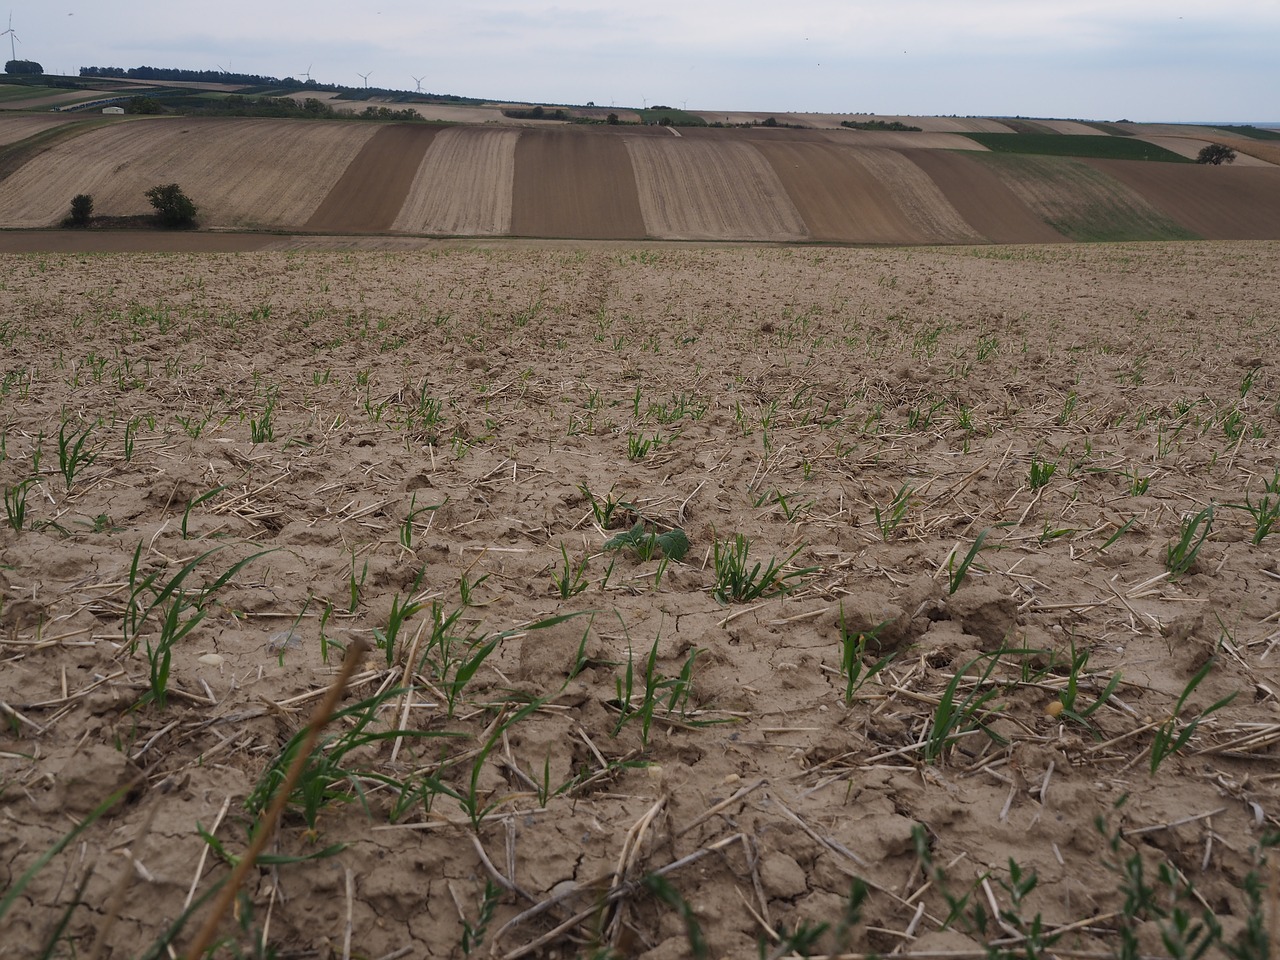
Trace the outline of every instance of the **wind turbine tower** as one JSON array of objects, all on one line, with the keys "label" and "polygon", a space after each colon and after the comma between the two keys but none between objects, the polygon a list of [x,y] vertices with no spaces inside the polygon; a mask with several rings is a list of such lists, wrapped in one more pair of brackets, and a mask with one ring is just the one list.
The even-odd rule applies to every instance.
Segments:
[{"label": "wind turbine tower", "polygon": [[300,75],[305,77],[308,82],[312,81],[311,80],[311,69],[314,64],[309,64],[307,71],[301,72]]},{"label": "wind turbine tower", "polygon": [[357,76],[361,77],[364,81],[364,85],[366,89],[369,87],[368,79],[372,72],[363,74],[357,73]]},{"label": "wind turbine tower", "polygon": [[415,79],[417,86],[417,93],[422,94],[422,83],[423,77],[412,77]]},{"label": "wind turbine tower", "polygon": [[20,41],[15,32],[12,26],[12,11],[9,18],[8,30],[0,32],[0,36],[9,35],[11,42],[11,59],[16,61],[16,52],[15,41]]}]

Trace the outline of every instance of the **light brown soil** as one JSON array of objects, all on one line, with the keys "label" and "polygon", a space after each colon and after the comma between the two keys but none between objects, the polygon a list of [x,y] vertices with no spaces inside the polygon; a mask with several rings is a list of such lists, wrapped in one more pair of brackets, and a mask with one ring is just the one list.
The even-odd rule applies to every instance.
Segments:
[{"label": "light brown soil", "polygon": [[320,232],[327,231],[340,233],[380,232],[389,230],[399,215],[425,155],[440,128],[405,124],[380,127],[351,162],[307,223],[305,229]]},{"label": "light brown soil", "polygon": [[96,213],[109,217],[151,213],[145,192],[154,185],[176,182],[195,200],[207,225],[225,227],[275,227],[305,223],[377,126],[344,122],[304,121],[209,120],[193,118],[167,118],[112,124],[59,143],[0,183],[0,204],[5,226],[46,227],[64,219],[71,197],[82,192],[94,196]]},{"label": "light brown soil", "polygon": [[800,239],[808,234],[803,219],[784,190],[774,170],[755,147],[747,143],[730,141],[717,143],[693,138],[626,138],[626,145],[631,155],[640,202],[647,233],[655,238],[719,240],[748,239]]},{"label": "light brown soil", "polygon": [[78,119],[62,115],[32,115],[6,116],[0,115],[0,146],[12,144],[56,126],[61,126]]},{"label": "light brown soil", "polygon": [[516,147],[511,226],[511,232],[518,236],[582,238],[639,238],[646,232],[630,159],[623,138],[588,130],[575,134],[532,130],[523,132]]},{"label": "light brown soil", "polygon": [[[321,758],[337,764],[313,823],[296,795],[271,854],[317,857],[252,871],[238,915],[220,928],[245,954],[263,930],[277,955],[458,957],[467,925],[484,936],[474,955],[685,957],[694,924],[716,958],[770,955],[783,932],[829,923],[814,949],[935,955],[1025,936],[1035,919],[1059,956],[1115,956],[1125,933],[1149,956],[1164,955],[1157,907],[1125,917],[1136,862],[1162,911],[1175,897],[1159,876],[1196,887],[1176,904],[1198,919],[1207,906],[1233,939],[1251,914],[1243,889],[1263,837],[1280,829],[1277,531],[1255,545],[1251,504],[1276,477],[1280,384],[1272,307],[1280,298],[1280,243],[1161,244],[891,250],[432,243],[425,252],[9,256],[0,295],[5,517],[0,526],[1,875],[7,888],[117,788],[127,794],[38,872],[0,923],[0,957],[38,955],[71,907],[55,956],[137,957],[230,872],[223,855],[241,856],[255,815],[245,806],[336,671],[337,645],[386,635],[394,608],[408,612],[402,629],[363,663]],[[716,544],[746,535],[752,562],[782,561],[792,592],[743,602],[716,596]],[[684,561],[665,564],[607,544],[641,517],[654,532],[682,528],[692,545]],[[178,622],[204,614],[173,648],[164,704],[145,702],[163,612],[178,597]],[[1167,548],[1209,503],[1216,509],[1203,547],[1178,577],[1166,567]],[[849,690],[841,638],[861,634],[884,671]],[[1047,716],[1083,653],[1073,718]],[[992,696],[948,732],[940,705]],[[362,716],[369,732],[408,731],[336,753]],[[871,889],[848,930],[840,922],[855,877]],[[1152,766],[1161,724],[1187,744]],[[473,655],[498,638],[472,678],[460,684],[457,657]],[[1015,903],[1010,863],[1039,882]],[[589,497],[626,503],[598,524]],[[641,716],[646,672],[660,702]],[[199,557],[181,592],[162,588]],[[173,944],[181,955],[205,906]],[[978,930],[976,908],[1003,921]]]},{"label": "light brown soil", "polygon": [[394,223],[394,229],[406,232],[452,235],[498,235],[508,232],[511,218],[511,195],[515,161],[515,147],[520,134],[518,130],[471,127],[453,127],[440,131],[423,157],[405,203]]},{"label": "light brown soil", "polygon": [[1038,125],[1045,127],[1054,132],[1066,135],[1082,135],[1105,136],[1108,134],[1097,128],[1081,122],[1068,120],[1049,120],[1039,119],[1035,121]]}]

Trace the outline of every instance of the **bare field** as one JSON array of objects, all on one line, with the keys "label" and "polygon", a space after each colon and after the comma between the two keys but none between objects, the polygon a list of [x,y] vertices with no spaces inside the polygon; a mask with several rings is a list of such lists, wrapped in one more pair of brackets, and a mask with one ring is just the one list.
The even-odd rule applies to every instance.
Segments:
[{"label": "bare field", "polygon": [[[0,163],[0,228],[47,229],[65,218],[72,195],[93,194],[99,215],[148,214],[144,191],[159,183],[178,182],[200,207],[202,227],[218,230],[258,229],[428,235],[791,241],[814,237],[848,243],[1050,242],[1064,229],[1073,240],[1187,238],[1185,208],[1217,209],[1209,239],[1277,239],[1280,225],[1258,214],[1273,207],[1274,185],[1266,147],[1251,146],[1229,176],[1213,179],[1173,173],[1160,163],[1137,163],[1118,178],[1081,162],[1013,157],[966,162],[958,153],[981,157],[989,151],[956,132],[917,133],[756,127],[743,129],[485,124],[440,127],[347,122],[143,119],[87,131],[53,144],[23,141],[39,129],[30,125],[10,127],[7,164]],[[1178,193],[1161,186],[1180,176]]]},{"label": "bare field", "polygon": [[[278,956],[684,957],[870,953],[962,957],[1167,955],[1261,955],[1280,810],[1277,536],[1263,521],[1280,501],[1280,364],[1277,360],[1278,243],[922,247],[911,250],[433,243],[423,251],[9,257],[1,295],[0,670],[3,900],[0,957],[185,955],[254,830],[267,830],[269,861],[248,873],[220,956],[253,954],[261,937]],[[298,739],[348,648],[370,645],[316,750]],[[277,831],[264,816],[293,755],[308,760]]]},{"label": "bare field", "polygon": [[518,131],[465,127],[452,127],[440,132],[434,139],[422,160],[403,206],[393,225],[398,231],[454,235],[496,235],[508,232],[511,218],[511,200],[516,144],[520,135]]},{"label": "bare field", "polygon": [[22,115],[20,116],[0,116],[0,146],[12,144],[55,127],[64,125],[80,118],[75,118],[62,115]]},{"label": "bare field", "polygon": [[704,140],[684,139],[626,138],[647,233],[655,238],[715,240],[770,239],[793,240],[807,236],[806,226],[771,166],[754,146],[739,142],[713,144]]},{"label": "bare field", "polygon": [[516,148],[511,229],[513,235],[594,239],[643,237],[645,228],[629,152],[622,138],[586,130],[574,137],[555,131],[528,131],[522,134]]},{"label": "bare field", "polygon": [[0,183],[0,204],[7,227],[47,227],[65,218],[71,197],[79,193],[93,194],[97,214],[118,216],[150,213],[144,191],[159,183],[178,182],[196,202],[209,225],[268,227],[304,224],[377,127],[339,122],[294,121],[266,124],[253,120],[204,120],[187,117],[113,124],[60,143]]}]

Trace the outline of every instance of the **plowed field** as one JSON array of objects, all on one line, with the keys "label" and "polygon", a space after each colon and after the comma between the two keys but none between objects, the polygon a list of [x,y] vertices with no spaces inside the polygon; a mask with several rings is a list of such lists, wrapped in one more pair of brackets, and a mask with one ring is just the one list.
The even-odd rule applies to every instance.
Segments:
[{"label": "plowed field", "polygon": [[1150,237],[1177,239],[1192,236],[1165,213],[1100,168],[1081,160],[1056,157],[1018,156],[989,153],[972,155],[980,162],[989,164],[1019,198],[1046,223],[1070,239],[1087,241],[1140,239]]},{"label": "plowed field", "polygon": [[583,238],[636,238],[644,235],[645,227],[629,151],[621,137],[591,132],[575,134],[552,131],[528,131],[522,134],[516,149],[511,231],[516,236]]},{"label": "plowed field", "polygon": [[[26,141],[50,119],[0,117],[0,228],[46,228],[63,221],[72,195],[90,193],[100,216],[149,214],[144,192],[155,184],[177,182],[199,207],[202,227],[221,230],[266,228],[327,233],[611,239],[823,241],[865,243],[1049,242],[1064,235],[1075,240],[1171,239],[1188,237],[1187,223],[1205,221],[1214,238],[1280,238],[1280,221],[1270,220],[1279,150],[1259,141],[1230,140],[1242,154],[1231,175],[1210,183],[1147,161],[1112,177],[1109,167],[1051,157],[990,157],[981,145],[954,132],[898,132],[821,129],[539,125],[418,126],[329,121],[139,119],[106,126],[86,124],[64,139]],[[933,129],[1000,126],[997,122],[937,117]],[[1191,215],[1179,209],[1202,181],[1210,197]],[[1184,154],[1199,141],[1179,138]]]},{"label": "plowed field", "polygon": [[1273,238],[1280,218],[1280,168],[1253,170],[1224,166],[1220,167],[1162,164],[1155,170],[1129,162],[1095,160],[1087,162],[1124,184],[1154,207],[1168,211],[1169,216],[1188,230],[1208,239],[1232,238],[1265,239]]},{"label": "plowed field", "polygon": [[67,213],[70,197],[80,193],[93,195],[97,214],[116,216],[151,213],[144,191],[158,184],[176,182],[197,202],[203,221],[212,226],[292,227],[305,223],[363,145],[378,130],[377,126],[337,122],[174,119],[117,123],[61,142],[0,183],[0,209],[6,226],[43,227],[60,221]]},{"label": "plowed field", "polygon": [[518,130],[465,127],[450,127],[437,134],[422,159],[406,200],[393,225],[399,231],[454,235],[499,235],[509,231],[511,217],[511,198],[515,164],[515,147],[520,134]]},{"label": "plowed field", "polygon": [[378,128],[376,134],[368,140],[306,224],[306,230],[337,232],[379,232],[389,230],[399,215],[425,155],[440,128],[413,125],[397,125]]},{"label": "plowed field", "polygon": [[650,236],[673,239],[731,240],[796,240],[807,235],[806,225],[772,168],[757,149],[748,143],[682,139],[627,138],[646,230]]}]

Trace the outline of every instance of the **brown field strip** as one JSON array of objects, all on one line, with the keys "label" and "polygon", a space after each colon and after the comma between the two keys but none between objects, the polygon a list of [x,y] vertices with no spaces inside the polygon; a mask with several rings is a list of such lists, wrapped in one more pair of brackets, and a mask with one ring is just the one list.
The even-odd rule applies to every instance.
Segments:
[{"label": "brown field strip", "polygon": [[1012,191],[1008,185],[989,167],[973,158],[950,151],[918,150],[906,153],[934,182],[965,220],[988,241],[999,243],[1047,243],[1065,241],[1065,237],[1049,225]]},{"label": "brown field strip", "polygon": [[392,227],[397,231],[449,235],[501,235],[510,231],[511,199],[515,162],[515,147],[521,131],[510,129],[453,127],[440,131],[423,157],[404,205]]},{"label": "brown field strip", "polygon": [[[1007,183],[1014,193],[1047,223],[1071,239],[1078,241],[1113,241],[1167,239],[1187,239],[1191,236],[1162,210],[1099,166],[1072,158],[1010,155],[989,153],[972,155],[977,161],[986,164]],[[1143,169],[1164,165],[1138,161],[1118,161],[1139,166]]]},{"label": "brown field strip", "polygon": [[631,155],[647,233],[655,238],[721,240],[798,240],[808,236],[804,221],[772,167],[753,145],[736,141],[718,142],[685,138],[625,138]]},{"label": "brown field strip", "polygon": [[1090,164],[1112,176],[1186,228],[1208,239],[1260,240],[1280,239],[1280,168],[1216,167],[1109,160],[1089,160]]},{"label": "brown field strip", "polygon": [[[815,239],[869,243],[908,242],[912,243],[949,242],[978,239],[923,172],[892,151],[875,151],[815,143],[758,143],[758,148],[770,162]],[[911,194],[920,190],[928,197],[923,205]],[[933,217],[923,212],[926,205],[937,205]]]},{"label": "brown field strip", "polygon": [[365,144],[306,224],[305,230],[321,232],[379,232],[389,230],[401,210],[425,154],[440,128],[399,124],[380,128]]},{"label": "brown field strip", "polygon": [[66,215],[71,196],[85,192],[95,197],[95,213],[112,216],[149,214],[151,209],[144,192],[157,184],[177,182],[198,206],[201,225],[216,227],[266,227],[295,226],[306,221],[377,127],[343,122],[259,120],[199,120],[185,117],[114,124],[62,142],[29,162],[0,184],[0,226],[32,228],[54,225]]},{"label": "brown field strip", "polygon": [[211,233],[202,231],[120,230],[77,230],[0,231],[0,254],[50,253],[65,254],[96,253],[230,253],[263,250],[276,247],[280,238],[268,234],[254,233]]},{"label": "brown field strip", "polygon": [[1036,123],[1055,133],[1067,135],[1108,136],[1105,132],[1097,128],[1078,121],[1068,120],[1037,120]]},{"label": "brown field strip", "polygon": [[645,227],[630,156],[621,137],[582,131],[528,131],[517,142],[510,231],[518,236],[612,239],[643,238]]}]

